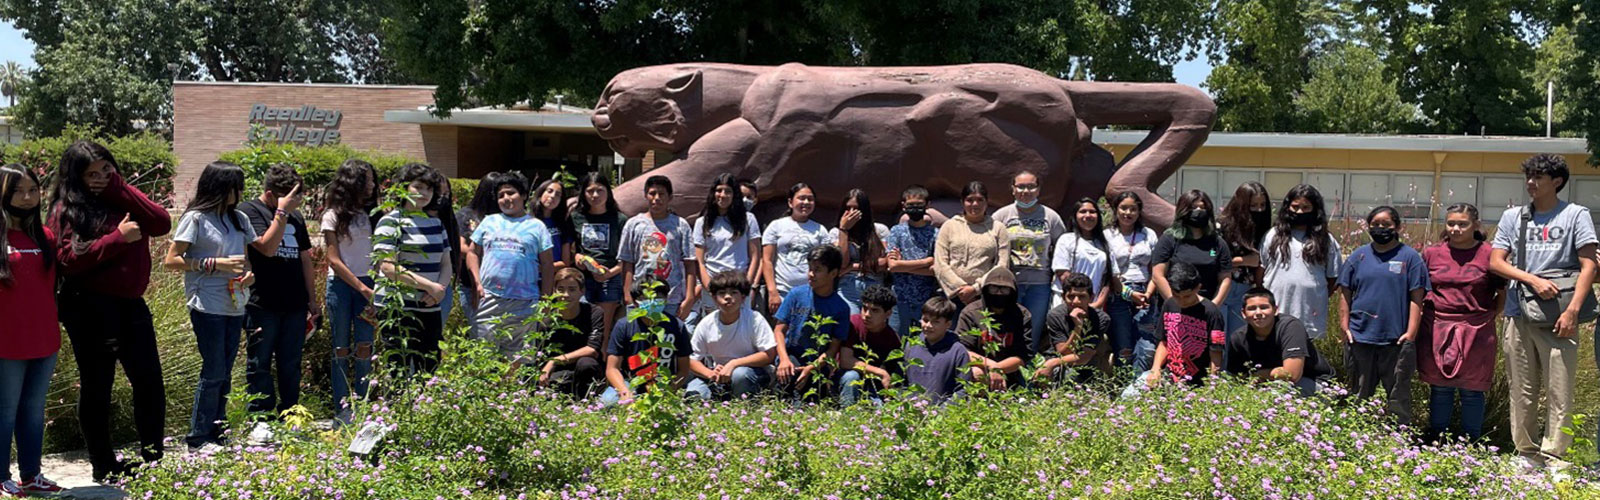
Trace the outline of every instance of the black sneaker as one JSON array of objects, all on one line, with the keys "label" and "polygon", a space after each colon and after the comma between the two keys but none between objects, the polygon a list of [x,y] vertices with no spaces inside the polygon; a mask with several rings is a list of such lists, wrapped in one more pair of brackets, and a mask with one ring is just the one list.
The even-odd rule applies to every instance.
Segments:
[{"label": "black sneaker", "polygon": [[93,481],[97,483],[116,482],[126,477],[133,468],[129,463],[118,460],[105,467],[101,467],[97,466],[93,468],[92,475]]}]

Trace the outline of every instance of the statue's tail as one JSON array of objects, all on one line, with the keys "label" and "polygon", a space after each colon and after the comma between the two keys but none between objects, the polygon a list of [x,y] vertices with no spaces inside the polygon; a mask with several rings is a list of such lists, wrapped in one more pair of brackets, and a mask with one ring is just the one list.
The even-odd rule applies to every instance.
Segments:
[{"label": "statue's tail", "polygon": [[1163,228],[1171,224],[1174,211],[1172,205],[1155,193],[1156,189],[1178,169],[1205,141],[1209,134],[1217,109],[1211,98],[1195,87],[1170,83],[1064,82],[1078,117],[1088,127],[1111,125],[1152,127],[1145,139],[1126,155],[1107,185],[1105,194],[1108,198],[1124,192],[1135,192],[1145,203],[1144,217],[1147,224]]}]

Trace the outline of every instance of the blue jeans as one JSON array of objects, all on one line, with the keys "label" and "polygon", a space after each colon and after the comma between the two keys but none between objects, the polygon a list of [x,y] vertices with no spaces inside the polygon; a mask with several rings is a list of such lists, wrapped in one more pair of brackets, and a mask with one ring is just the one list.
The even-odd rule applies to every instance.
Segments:
[{"label": "blue jeans", "polygon": [[[367,377],[371,370],[375,326],[359,318],[368,304],[367,299],[355,289],[337,278],[330,278],[325,308],[330,319],[330,340],[333,348],[331,378],[336,412],[343,412],[349,408],[348,400],[352,392],[360,399],[365,399],[367,391]],[[370,287],[374,285],[371,278],[361,277],[360,281]]]},{"label": "blue jeans", "polygon": [[912,327],[921,328],[920,321],[922,317],[922,311],[926,301],[932,297],[932,295],[925,297],[909,297],[896,293],[897,302],[894,313],[891,317],[891,327],[903,338],[914,335],[911,331]]},{"label": "blue jeans", "polygon": [[209,314],[190,309],[190,318],[202,364],[195,394],[190,422],[191,430],[186,439],[188,445],[198,447],[208,443],[221,443],[222,428],[219,422],[224,419],[232,371],[238,350],[245,317]]},{"label": "blue jeans", "polygon": [[464,309],[464,320],[469,328],[475,326],[477,304],[470,299],[470,294],[467,287],[458,284],[446,292],[440,304],[441,324],[447,323],[451,312],[457,301]]},{"label": "blue jeans", "polygon": [[5,442],[0,448],[0,455],[4,456],[5,469],[0,469],[0,481],[10,480],[11,438],[15,435],[21,481],[32,480],[41,473],[42,448],[45,422],[45,405],[51,377],[58,357],[54,354],[47,357],[28,360],[0,360],[0,436],[4,436]]},{"label": "blue jeans", "polygon": [[1254,285],[1247,283],[1234,282],[1230,288],[1224,302],[1221,306],[1225,317],[1225,333],[1229,334],[1247,325],[1242,315],[1242,311],[1245,293]]},{"label": "blue jeans", "polygon": [[[246,379],[248,392],[255,397],[249,405],[249,412],[272,412],[276,414],[298,404],[302,374],[302,357],[306,334],[307,311],[303,309],[287,312],[268,311],[250,307],[247,314],[246,341]],[[274,369],[276,369],[276,385],[274,379]]]},{"label": "blue jeans", "polygon": [[839,293],[849,307],[852,315],[860,314],[861,306],[861,297],[865,289],[873,285],[877,285],[881,283],[879,279],[857,272],[844,274],[839,281],[838,288]]},{"label": "blue jeans", "polygon": [[[1111,294],[1107,307],[1107,313],[1111,320],[1110,329],[1110,339],[1113,351],[1119,363],[1127,364],[1135,361],[1135,349],[1140,339],[1153,337],[1156,316],[1149,304],[1144,308],[1136,308],[1133,303],[1117,294]],[[1147,283],[1142,282],[1124,283],[1124,288],[1132,291],[1143,292],[1147,291]],[[1149,366],[1148,362],[1139,370],[1148,370]],[[1128,355],[1122,355],[1122,351],[1129,351]],[[1153,341],[1151,347],[1153,356]]]},{"label": "blue jeans", "polygon": [[1052,302],[1052,289],[1050,283],[1030,284],[1019,285],[1018,295],[1021,303],[1031,314],[1031,336],[1032,342],[1030,346],[1031,352],[1040,352],[1045,344],[1044,333],[1044,323]]},{"label": "blue jeans", "polygon": [[1429,433],[1436,435],[1441,435],[1447,432],[1454,414],[1457,393],[1460,397],[1462,431],[1469,440],[1477,440],[1482,436],[1486,407],[1485,392],[1441,386],[1432,386],[1429,401],[1430,414],[1429,421]]},{"label": "blue jeans", "polygon": [[737,400],[748,396],[753,397],[770,384],[773,378],[771,367],[764,367],[754,368],[746,366],[741,366],[734,369],[731,375],[731,380],[728,384],[713,383],[701,378],[695,378],[688,383],[687,390],[687,395],[709,400],[718,395],[726,393],[731,398]]}]

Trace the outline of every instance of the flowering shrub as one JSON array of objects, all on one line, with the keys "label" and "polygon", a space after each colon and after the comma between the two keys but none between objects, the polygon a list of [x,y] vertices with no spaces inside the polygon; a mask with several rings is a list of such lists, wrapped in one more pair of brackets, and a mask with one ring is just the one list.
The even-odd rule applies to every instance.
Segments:
[{"label": "flowering shrub", "polygon": [[1158,389],[1135,401],[1118,401],[1097,389],[1069,388],[1039,396],[1010,393],[934,406],[909,399],[838,409],[826,404],[795,405],[770,399],[689,405],[676,433],[660,433],[661,420],[647,419],[630,405],[609,409],[533,391],[531,385],[503,375],[504,365],[485,344],[462,340],[449,344],[450,357],[434,377],[371,403],[363,418],[391,430],[371,457],[344,452],[358,425],[321,433],[285,428],[283,442],[272,447],[231,446],[214,456],[172,456],[127,483],[131,499],[291,499],[768,498],[1352,498],[1596,498],[1587,485],[1522,475],[1511,462],[1491,449],[1458,445],[1417,447],[1406,434],[1384,423],[1375,405],[1289,397],[1286,392],[1222,381],[1197,390]]}]

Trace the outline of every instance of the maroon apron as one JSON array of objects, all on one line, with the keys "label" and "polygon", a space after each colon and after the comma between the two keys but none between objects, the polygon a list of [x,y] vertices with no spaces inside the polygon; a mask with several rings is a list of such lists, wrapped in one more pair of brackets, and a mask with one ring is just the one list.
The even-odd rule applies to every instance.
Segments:
[{"label": "maroon apron", "polygon": [[1418,340],[1418,369],[1421,380],[1431,385],[1453,387],[1477,391],[1487,391],[1492,383],[1497,352],[1497,343],[1495,326],[1496,314],[1492,311],[1469,313],[1436,312],[1430,305],[1424,312]]}]

